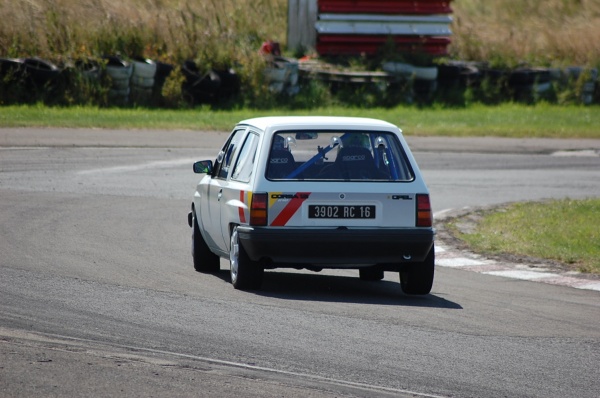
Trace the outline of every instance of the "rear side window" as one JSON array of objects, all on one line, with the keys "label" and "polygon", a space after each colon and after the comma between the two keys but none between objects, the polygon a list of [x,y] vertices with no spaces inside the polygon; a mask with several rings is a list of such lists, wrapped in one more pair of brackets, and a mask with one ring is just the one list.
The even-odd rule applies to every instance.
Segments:
[{"label": "rear side window", "polygon": [[241,129],[233,132],[224,146],[218,155],[216,160],[215,175],[217,178],[226,179],[239,149],[239,144],[245,130]]},{"label": "rear side window", "polygon": [[407,182],[414,180],[414,174],[402,145],[395,134],[388,132],[366,131],[294,131],[279,131],[273,136],[266,172],[266,178],[273,180],[351,181],[384,181]]},{"label": "rear side window", "polygon": [[257,134],[251,132],[247,136],[243,144],[231,178],[238,181],[245,182],[249,182],[253,171],[256,156],[256,152],[259,140],[259,136]]}]

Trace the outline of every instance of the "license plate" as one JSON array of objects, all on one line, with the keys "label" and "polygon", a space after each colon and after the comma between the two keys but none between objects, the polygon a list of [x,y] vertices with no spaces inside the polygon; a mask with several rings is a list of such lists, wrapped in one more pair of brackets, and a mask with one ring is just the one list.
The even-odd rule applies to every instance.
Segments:
[{"label": "license plate", "polygon": [[374,219],[376,214],[375,205],[309,205],[308,209],[309,211],[308,218],[328,219]]}]

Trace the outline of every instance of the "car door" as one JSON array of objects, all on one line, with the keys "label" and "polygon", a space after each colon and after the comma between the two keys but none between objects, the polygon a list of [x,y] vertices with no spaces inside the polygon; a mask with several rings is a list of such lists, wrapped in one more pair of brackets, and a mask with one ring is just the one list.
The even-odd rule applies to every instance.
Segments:
[{"label": "car door", "polygon": [[236,156],[235,162],[229,171],[228,179],[221,186],[220,215],[220,220],[221,232],[224,240],[227,247],[229,247],[230,229],[230,225],[234,224],[238,225],[247,223],[249,219],[248,196],[252,190],[251,183],[255,170],[255,164],[259,139],[259,134],[254,131],[250,131],[244,137]]},{"label": "car door", "polygon": [[204,200],[202,201],[201,216],[201,220],[203,228],[207,236],[205,238],[209,247],[217,249],[216,251],[227,252],[228,248],[228,243],[222,232],[223,230],[221,223],[221,209],[223,201],[223,191],[229,186],[228,177],[238,153],[239,149],[239,145],[246,131],[245,127],[233,131],[220,152],[217,157],[211,178],[206,182],[200,182],[205,185],[198,188],[199,192],[203,192]]}]

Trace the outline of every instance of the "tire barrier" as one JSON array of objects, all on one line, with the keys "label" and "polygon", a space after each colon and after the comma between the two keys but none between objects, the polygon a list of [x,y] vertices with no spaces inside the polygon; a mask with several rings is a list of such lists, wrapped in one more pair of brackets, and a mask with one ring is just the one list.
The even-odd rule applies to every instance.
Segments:
[{"label": "tire barrier", "polygon": [[39,97],[48,97],[53,95],[61,80],[61,71],[57,66],[50,62],[36,57],[32,58],[4,58],[0,59],[0,82],[6,91],[12,91],[8,96],[25,101],[33,101]]},{"label": "tire barrier", "polygon": [[265,80],[268,85],[270,91],[276,93],[281,93],[283,90],[285,84],[287,71],[285,67],[274,64],[275,65],[265,68],[264,73],[263,71]]},{"label": "tire barrier", "polygon": [[298,86],[299,76],[299,64],[296,60],[279,56],[275,56],[265,69],[264,74],[265,81],[268,86],[270,91],[274,93],[285,93],[291,96],[295,95],[300,91],[300,87]]},{"label": "tire barrier", "polygon": [[67,75],[53,63],[36,57],[31,58],[3,58],[0,62],[0,104],[45,102],[51,104],[56,104],[60,103],[60,95],[65,89],[67,82]]},{"label": "tire barrier", "polygon": [[[358,73],[337,71],[328,65],[274,55],[266,61],[263,80],[271,92],[291,96],[299,93],[302,84],[315,79],[329,84],[332,91],[345,85],[368,84],[396,95],[391,97],[397,102],[415,102],[427,103],[436,100],[451,103],[464,103],[466,90],[472,91],[469,98],[486,103],[498,103],[509,101],[532,103],[541,100],[587,104],[599,103],[598,70],[584,67],[550,68],[523,67],[511,70],[491,68],[486,63],[451,61],[438,65],[420,66],[397,62],[382,63],[380,71]],[[168,105],[163,102],[162,92],[166,79],[175,70],[173,65],[142,58],[127,60],[117,56],[106,56],[101,59],[82,59],[61,68],[51,62],[38,58],[0,58],[0,104],[44,102],[58,104],[96,101],[121,106],[134,104],[154,106]],[[222,104],[235,99],[241,90],[241,79],[233,68],[203,70],[193,61],[186,61],[180,66],[184,80],[181,85],[182,98],[191,104]],[[65,96],[65,91],[72,102],[61,101]]]},{"label": "tire barrier", "polygon": [[209,104],[214,105],[230,99],[234,95],[240,92],[241,86],[240,80],[234,69],[228,68],[217,70],[211,69],[205,72],[201,71],[194,61],[189,60],[184,62],[181,69],[185,79],[181,87],[184,98],[192,105],[199,104]]},{"label": "tire barrier", "polygon": [[387,62],[382,65],[382,69],[386,72],[412,81],[413,85],[408,102],[412,102],[415,98],[419,102],[430,102],[438,88],[438,78],[439,70],[438,66],[414,66],[408,63],[392,62]]},{"label": "tire barrier", "polygon": [[24,68],[22,59],[14,58],[0,58],[0,104],[5,104],[26,102],[30,102],[25,98],[27,91],[22,83],[24,79]]},{"label": "tire barrier", "polygon": [[587,70],[581,67],[569,67],[562,71],[562,73],[559,78],[564,85],[573,85],[573,82],[579,83],[581,86],[580,90],[581,94],[581,102],[586,105],[589,105],[593,103],[597,85],[598,77],[598,71],[596,68]]},{"label": "tire barrier", "polygon": [[109,77],[111,81],[111,87],[108,93],[108,99],[111,104],[122,105],[128,104],[131,90],[130,85],[130,80],[133,73],[133,64],[116,56],[105,56],[104,59],[106,62],[106,73]]},{"label": "tire barrier", "polygon": [[229,99],[236,95],[240,93],[241,89],[241,81],[239,76],[233,68],[226,68],[222,69],[213,70],[219,77],[221,81],[221,85],[219,89],[218,99],[221,101]]},{"label": "tire barrier", "polygon": [[131,84],[131,99],[134,103],[144,105],[148,104],[151,102],[157,69],[156,63],[149,59],[136,58],[132,63],[133,69],[130,82]]},{"label": "tire barrier", "polygon": [[91,59],[85,60],[77,60],[74,65],[74,68],[85,80],[95,82],[99,82],[101,77],[101,68],[99,62],[95,60]]},{"label": "tire barrier", "polygon": [[28,82],[34,90],[48,89],[52,85],[56,84],[61,72],[59,68],[51,62],[38,58],[26,58],[22,61],[25,68],[25,75]]},{"label": "tire barrier", "polygon": [[4,81],[12,81],[17,80],[22,78],[24,71],[24,67],[23,60],[18,58],[0,58],[0,78]]},{"label": "tire barrier", "polygon": [[515,101],[522,102],[533,102],[535,99],[543,96],[551,90],[552,86],[552,76],[549,69],[533,68],[519,68],[512,71],[508,74],[508,85],[512,91],[512,97]]},{"label": "tire barrier", "polygon": [[182,74],[184,75],[185,79],[181,87],[184,98],[191,104],[203,104],[216,102],[217,93],[221,84],[221,78],[212,69],[205,72],[200,71],[200,70],[194,61],[188,60],[183,63],[182,68]]},{"label": "tire barrier", "polygon": [[598,73],[597,69],[587,69],[580,67],[570,67],[563,69],[541,68],[527,68],[523,67],[512,70],[491,68],[484,63],[450,61],[431,68],[421,68],[405,63],[387,62],[382,65],[382,69],[388,73],[412,81],[414,97],[419,100],[427,100],[432,98],[434,93],[440,93],[441,98],[448,98],[452,92],[459,93],[464,93],[467,88],[483,93],[486,89],[491,92],[481,95],[496,96],[495,102],[500,102],[508,100],[529,103],[544,99],[551,101],[556,100],[556,93],[567,90],[573,90],[578,96],[575,101],[588,106],[596,101]]},{"label": "tire barrier", "polygon": [[166,63],[155,61],[156,67],[156,72],[154,80],[153,95],[153,103],[157,105],[160,104],[162,97],[162,91],[165,83],[167,79],[174,69],[172,65]]},{"label": "tire barrier", "polygon": [[598,76],[597,69],[588,69],[581,67],[568,67],[563,69],[549,68],[519,68],[512,70],[500,70],[483,67],[478,81],[475,82],[475,86],[480,85],[485,78],[497,86],[503,99],[511,99],[518,102],[532,103],[540,99],[554,100],[557,92],[572,91],[576,97],[575,101],[585,105],[593,104]]}]

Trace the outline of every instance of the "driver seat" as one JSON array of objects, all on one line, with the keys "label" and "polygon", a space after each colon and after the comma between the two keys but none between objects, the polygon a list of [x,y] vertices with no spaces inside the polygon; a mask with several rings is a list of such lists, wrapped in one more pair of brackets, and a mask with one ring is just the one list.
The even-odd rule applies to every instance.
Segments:
[{"label": "driver seat", "polygon": [[281,179],[287,177],[291,172],[295,170],[296,166],[294,156],[287,150],[282,150],[278,149],[276,150],[272,150],[269,159],[267,170],[267,178],[272,179]]}]

